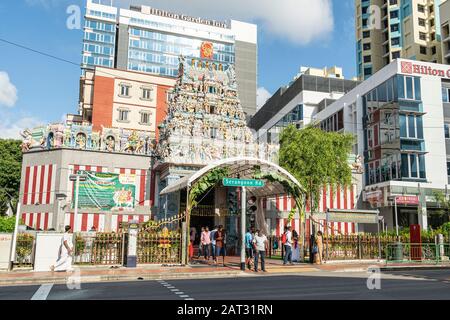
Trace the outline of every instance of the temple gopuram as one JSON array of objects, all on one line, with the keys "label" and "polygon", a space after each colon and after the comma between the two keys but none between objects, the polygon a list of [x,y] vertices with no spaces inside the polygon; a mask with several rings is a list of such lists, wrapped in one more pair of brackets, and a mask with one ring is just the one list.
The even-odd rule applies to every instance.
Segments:
[{"label": "temple gopuram", "polygon": [[[205,59],[187,59],[181,55],[180,59],[178,79],[170,96],[167,116],[159,126],[160,137],[156,151],[158,160],[155,166],[158,178],[157,184],[159,190],[211,163],[228,158],[247,157],[253,157],[277,163],[279,145],[259,144],[255,141],[253,133],[246,123],[246,116],[239,100],[234,66],[217,64]],[[159,214],[164,217],[176,214],[180,211],[183,201],[178,199],[176,195],[169,195],[160,198]]]}]

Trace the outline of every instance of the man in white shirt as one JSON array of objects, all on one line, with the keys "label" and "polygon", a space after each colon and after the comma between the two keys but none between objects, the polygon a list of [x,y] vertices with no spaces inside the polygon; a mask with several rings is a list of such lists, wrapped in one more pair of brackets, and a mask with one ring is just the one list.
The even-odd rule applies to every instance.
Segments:
[{"label": "man in white shirt", "polygon": [[50,267],[52,271],[62,272],[61,271],[69,272],[73,271],[72,263],[73,251],[73,244],[71,230],[71,226],[66,226],[64,235],[61,239],[61,244],[59,250],[58,259],[55,265]]},{"label": "man in white shirt", "polygon": [[283,265],[286,265],[289,259],[290,266],[291,265],[293,265],[292,260],[292,243],[293,245],[292,237],[291,228],[289,225],[286,229],[285,233],[286,237],[286,241],[284,245],[284,258]]},{"label": "man in white shirt", "polygon": [[259,230],[258,229],[254,237],[253,241],[255,249],[254,266],[254,271],[258,273],[258,256],[262,257],[261,258],[261,270],[266,273],[265,266],[265,256],[267,248],[267,245],[268,241],[266,236]]}]

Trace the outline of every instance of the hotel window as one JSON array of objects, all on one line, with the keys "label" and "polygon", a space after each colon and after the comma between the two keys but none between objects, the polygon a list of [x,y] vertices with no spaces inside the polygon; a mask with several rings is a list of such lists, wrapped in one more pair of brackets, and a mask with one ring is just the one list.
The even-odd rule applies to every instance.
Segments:
[{"label": "hotel window", "polygon": [[436,50],[436,46],[434,46],[431,48],[432,54],[433,55],[435,55],[437,51]]},{"label": "hotel window", "polygon": [[400,51],[396,51],[392,53],[392,59],[394,60],[400,58]]},{"label": "hotel window", "polygon": [[121,122],[129,122],[129,115],[130,111],[126,109],[119,109],[118,112],[119,110],[119,114],[118,121]]},{"label": "hotel window", "polygon": [[425,27],[426,26],[426,22],[425,19],[419,18],[418,21],[419,26],[421,26]]},{"label": "hotel window", "polygon": [[145,112],[141,111],[140,114],[141,117],[140,122],[139,124],[144,125],[151,125],[151,119],[152,113],[150,112]]},{"label": "hotel window", "polygon": [[450,176],[450,162],[447,162],[447,175]]},{"label": "hotel window", "polygon": [[426,178],[425,169],[425,160],[424,155],[420,154],[401,154],[401,170],[403,178],[417,178],[424,179]]},{"label": "hotel window", "polygon": [[425,13],[425,6],[420,4],[418,4],[418,11],[422,13]]},{"label": "hotel window", "polygon": [[363,31],[363,38],[369,38],[370,36],[370,31]]},{"label": "hotel window", "polygon": [[426,33],[420,32],[419,31],[419,36],[420,40],[426,41]]},{"label": "hotel window", "polygon": [[432,27],[436,24],[435,23],[434,19],[430,19],[430,27]]},{"label": "hotel window", "polygon": [[420,47],[420,53],[426,55],[427,53],[427,47],[421,46]]},{"label": "hotel window", "polygon": [[123,97],[130,97],[129,93],[130,91],[131,86],[127,84],[120,84],[120,96]]},{"label": "hotel window", "polygon": [[395,32],[399,31],[399,24],[394,24],[389,28],[391,28],[391,32]]},{"label": "hotel window", "polygon": [[399,99],[412,100],[420,101],[421,99],[421,88],[420,79],[419,77],[415,77],[403,76],[399,75],[398,78],[398,89]]},{"label": "hotel window", "polygon": [[450,139],[450,125],[448,123],[444,123],[444,127],[445,137],[446,139]]},{"label": "hotel window", "polygon": [[142,100],[145,100],[152,101],[152,93],[153,89],[151,88],[142,88]]},{"label": "hotel window", "polygon": [[371,44],[370,43],[366,43],[363,45],[363,49],[366,50],[370,50],[371,48]]},{"label": "hotel window", "polygon": [[443,87],[442,90],[442,96],[443,102],[447,102],[446,103],[450,102],[450,88]]},{"label": "hotel window", "polygon": [[422,116],[418,116],[411,114],[400,114],[399,118],[400,130],[400,134],[401,138],[418,139],[423,139],[423,121]]},{"label": "hotel window", "polygon": [[364,56],[364,63],[369,63],[373,60],[371,60],[371,56],[370,55],[368,56]]}]

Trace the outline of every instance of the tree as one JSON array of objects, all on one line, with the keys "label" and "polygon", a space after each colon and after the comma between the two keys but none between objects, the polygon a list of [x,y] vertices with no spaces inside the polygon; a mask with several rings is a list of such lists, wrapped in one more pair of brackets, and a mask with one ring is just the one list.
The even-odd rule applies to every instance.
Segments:
[{"label": "tree", "polygon": [[308,199],[311,205],[311,213],[313,214],[318,209],[321,191],[324,185],[336,185],[347,186],[351,185],[352,179],[351,169],[348,163],[348,156],[351,151],[354,140],[354,136],[350,134],[344,134],[332,132],[326,132],[314,126],[309,126],[301,130],[296,129],[295,125],[290,125],[282,131],[280,138],[280,165],[292,174],[302,185],[305,190]]},{"label": "tree", "polygon": [[8,139],[6,140],[0,138],[0,215],[2,215],[8,210],[8,206],[12,208],[13,212],[16,213],[17,205],[19,197],[20,182],[21,176],[22,152],[20,147],[21,141]]}]

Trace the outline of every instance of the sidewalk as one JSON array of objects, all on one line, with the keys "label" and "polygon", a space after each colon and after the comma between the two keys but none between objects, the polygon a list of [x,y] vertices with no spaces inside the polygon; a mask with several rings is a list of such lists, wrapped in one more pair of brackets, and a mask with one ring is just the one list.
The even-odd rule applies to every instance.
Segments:
[{"label": "sidewalk", "polygon": [[34,272],[30,270],[15,270],[11,272],[0,272],[0,286],[27,285],[36,285],[48,283],[63,284],[70,282],[79,282],[83,283],[121,281],[187,279],[222,278],[252,277],[259,276],[271,276],[329,272],[367,272],[368,268],[374,266],[379,267],[381,271],[439,269],[450,269],[450,265],[431,265],[397,264],[387,265],[376,260],[356,261],[329,261],[322,265],[315,265],[303,263],[297,263],[293,265],[283,266],[282,261],[274,259],[266,259],[266,267],[267,273],[248,271],[242,272],[240,268],[240,257],[227,257],[225,267],[220,264],[216,266],[201,260],[189,266],[163,266],[141,265],[133,269],[128,269],[124,267],[98,266],[80,266],[75,273],[41,272]]}]

